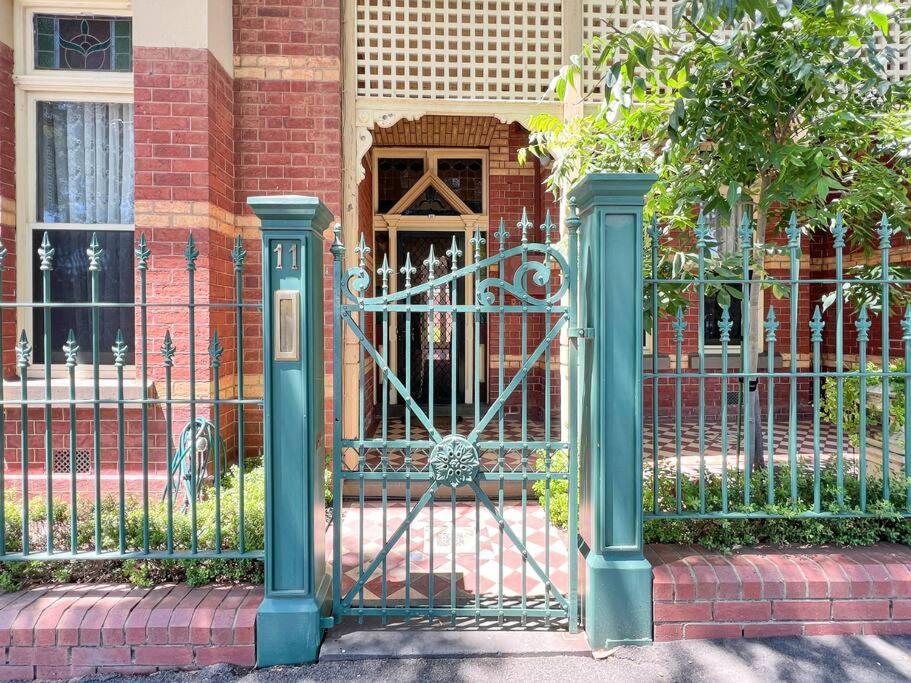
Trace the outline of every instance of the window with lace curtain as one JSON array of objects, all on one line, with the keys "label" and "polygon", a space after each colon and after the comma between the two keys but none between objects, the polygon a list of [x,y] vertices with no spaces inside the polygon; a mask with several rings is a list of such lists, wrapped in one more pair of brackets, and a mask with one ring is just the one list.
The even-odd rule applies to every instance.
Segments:
[{"label": "window with lace curtain", "polygon": [[[54,303],[77,303],[91,300],[91,284],[86,249],[94,232],[103,250],[98,296],[101,303],[134,303],[133,225],[134,221],[134,109],[132,99],[132,23],[126,2],[122,13],[111,13],[112,3],[106,3],[105,11],[92,11],[91,3],[80,5],[78,14],[62,4],[59,13],[43,3],[30,10],[27,6],[22,19],[26,25],[29,85],[25,94],[30,156],[28,161],[27,234],[23,236],[33,260],[20,282],[20,292],[39,302],[43,295],[43,280],[37,253],[46,232],[55,251],[54,267],[50,275],[50,300]],[[52,363],[64,362],[62,348],[71,328],[80,348],[80,364],[91,362],[91,312],[89,308],[53,308],[49,332]],[[100,313],[100,361],[107,364],[113,362],[111,348],[118,328],[123,333],[130,351],[135,348],[134,311],[130,306],[101,308]],[[20,325],[31,328],[30,337],[37,341],[45,334],[43,310],[37,307]],[[34,343],[34,363],[44,363],[42,343]]]}]

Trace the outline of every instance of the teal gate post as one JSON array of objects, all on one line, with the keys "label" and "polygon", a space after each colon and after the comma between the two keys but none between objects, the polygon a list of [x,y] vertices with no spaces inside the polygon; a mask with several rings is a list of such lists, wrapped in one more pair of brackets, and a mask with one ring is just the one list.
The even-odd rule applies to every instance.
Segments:
[{"label": "teal gate post", "polygon": [[585,629],[590,646],[595,652],[618,644],[644,643],[652,640],[652,572],[643,552],[642,481],[642,402],[641,373],[643,342],[642,302],[643,200],[657,176],[641,174],[598,174],[585,177],[572,194],[582,222],[580,231],[579,316],[581,399],[580,459],[581,467],[580,516],[581,549],[585,558],[581,584]]},{"label": "teal gate post", "polygon": [[263,270],[265,519],[265,598],[258,611],[256,623],[257,666],[313,662],[318,658],[330,585],[325,569],[325,521],[324,476],[325,459],[323,329],[323,232],[331,223],[332,213],[316,198],[299,196],[252,197],[247,201],[261,221]]}]

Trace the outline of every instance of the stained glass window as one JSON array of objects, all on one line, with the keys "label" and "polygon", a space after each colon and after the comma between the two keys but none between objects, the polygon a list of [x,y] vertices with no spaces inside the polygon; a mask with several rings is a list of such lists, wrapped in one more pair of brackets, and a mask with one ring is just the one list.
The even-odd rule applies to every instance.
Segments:
[{"label": "stained glass window", "polygon": [[129,72],[132,68],[132,29],[131,18],[75,15],[58,15],[36,14],[34,18],[35,69],[106,71]]},{"label": "stained glass window", "polygon": [[483,207],[483,164],[481,159],[473,158],[439,159],[437,166],[437,176],[475,213],[482,213]]},{"label": "stained glass window", "polygon": [[377,165],[378,203],[377,207],[378,213],[387,213],[420,179],[424,173],[424,158],[379,158]]}]

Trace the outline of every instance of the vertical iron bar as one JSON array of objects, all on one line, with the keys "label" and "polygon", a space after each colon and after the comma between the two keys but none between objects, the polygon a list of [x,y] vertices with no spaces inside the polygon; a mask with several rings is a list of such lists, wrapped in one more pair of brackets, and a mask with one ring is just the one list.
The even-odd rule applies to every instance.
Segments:
[{"label": "vertical iron bar", "polygon": [[673,324],[675,332],[675,366],[674,375],[675,397],[675,505],[677,514],[682,514],[682,370],[682,346],[686,325],[682,307],[678,307],[676,319]]},{"label": "vertical iron bar", "polygon": [[[545,626],[549,628],[550,622],[551,589],[550,544],[550,514],[552,450],[551,443],[551,369],[552,345],[548,344],[545,352],[544,365],[544,450],[545,489],[544,520],[545,541],[544,545],[545,559],[544,573],[547,578],[544,585]],[[544,257],[547,275],[545,290],[545,300],[550,301],[552,291],[553,261],[550,234],[554,227],[548,209],[542,229],[543,242],[547,250]],[[552,321],[552,303],[547,303],[544,314],[545,330],[550,330]]]},{"label": "vertical iron bar", "polygon": [[[528,450],[527,446],[528,434],[527,430],[528,414],[527,372],[522,375],[521,386],[521,450],[522,488],[521,492],[522,538],[523,546],[527,546],[527,495],[528,473]],[[524,367],[527,355],[528,335],[528,321],[527,304],[523,303],[521,316],[520,367]],[[523,269],[528,261],[528,229],[532,226],[526,215],[526,210],[524,207],[519,225],[520,238],[522,247],[521,262]],[[522,585],[521,593],[522,625],[526,625],[527,597],[527,553],[522,553]]]},{"label": "vertical iron bar", "polygon": [[779,324],[776,319],[774,306],[770,306],[765,328],[766,332],[767,354],[767,369],[768,373],[767,388],[768,395],[767,400],[767,432],[768,436],[767,455],[767,501],[770,506],[775,504],[775,466],[774,462],[775,448],[775,422],[774,418],[775,402],[775,346],[777,339],[777,331]]},{"label": "vertical iron bar", "polygon": [[191,232],[189,236],[185,255],[187,263],[188,283],[188,293],[189,375],[190,441],[189,452],[182,456],[190,459],[190,485],[189,489],[191,524],[191,551],[194,555],[198,550],[197,507],[197,496],[200,483],[197,480],[197,454],[196,443],[197,439],[196,410],[195,323],[195,261],[199,254]]},{"label": "vertical iron bar", "polygon": [[174,547],[173,531],[174,527],[173,521],[173,511],[174,493],[173,489],[174,467],[174,450],[172,446],[173,429],[172,388],[172,375],[173,359],[176,352],[169,330],[165,334],[161,350],[165,372],[165,395],[166,401],[165,405],[166,449],[166,469],[167,475],[165,495],[166,499],[167,518],[166,539],[168,553],[173,553]]},{"label": "vertical iron bar", "polygon": [[836,429],[836,456],[837,498],[839,509],[844,507],[844,473],[843,450],[844,426],[843,414],[844,402],[844,386],[843,337],[844,291],[843,254],[845,243],[845,229],[840,212],[836,217],[833,230],[836,266],[836,326],[835,330],[836,340],[836,400],[837,404]]},{"label": "vertical iron bar", "polygon": [[[480,355],[480,322],[482,313],[477,302],[478,287],[480,280],[480,269],[477,265],[481,258],[481,246],[486,242],[481,235],[479,226],[476,226],[474,236],[471,241],[473,248],[473,263],[475,267],[473,273],[474,285],[473,289],[474,297],[473,302],[465,301],[474,304],[475,309],[472,315],[474,328],[473,341],[474,352],[473,356],[474,364],[474,389],[473,393],[474,407],[474,427],[480,423],[480,376],[481,372]],[[475,495],[475,617],[475,623],[477,627],[480,623],[480,502]]]},{"label": "vertical iron bar", "polygon": [[141,344],[141,396],[142,472],[143,540],[143,551],[148,554],[150,550],[149,491],[148,404],[148,355],[147,302],[147,270],[150,253],[143,233],[135,252],[140,279],[140,322]]},{"label": "vertical iron bar", "polygon": [[822,332],[824,325],[819,307],[817,306],[810,324],[811,332],[811,341],[813,348],[813,424],[814,446],[813,462],[814,478],[814,511],[818,513],[821,509],[820,453],[820,347],[822,339]]},{"label": "vertical iron bar", "polygon": [[[706,240],[708,235],[704,212],[700,209],[697,227],[698,277],[698,289],[697,349],[699,356],[698,405],[699,473],[699,487],[700,513],[706,513],[705,456],[705,305],[705,262]],[[653,360],[653,367],[657,368],[656,356]],[[653,341],[653,353],[657,352]],[[726,402],[726,390],[722,400]],[[657,369],[654,373],[657,382]],[[654,305],[657,310],[657,300]]]},{"label": "vertical iron bar", "polygon": [[796,213],[792,212],[786,230],[788,236],[789,266],[789,341],[789,430],[788,456],[790,483],[791,508],[796,511],[798,507],[798,471],[797,448],[798,408],[798,327],[799,269],[798,250],[800,246],[800,232],[797,222]]},{"label": "vertical iron bar", "polygon": [[[343,458],[342,450],[343,388],[342,372],[344,363],[343,333],[341,307],[343,258],[345,249],[341,241],[341,225],[335,224],[333,234],[333,242],[330,250],[333,256],[333,280],[332,295],[333,317],[332,323],[333,339],[333,378],[332,383],[333,405],[333,444],[332,451],[333,523],[332,577],[333,615],[340,616],[341,606],[342,554],[341,550],[342,500],[342,482],[341,478]],[[241,274],[237,270],[238,290],[239,298]],[[240,321],[240,311],[237,319]]]},{"label": "vertical iron bar", "polygon": [[97,241],[97,234],[93,232],[87,254],[89,261],[91,288],[92,363],[93,377],[93,442],[94,476],[94,493],[95,551],[100,553],[102,549],[101,506],[101,449],[100,426],[100,342],[99,299],[99,281],[101,266],[101,258],[103,251]]},{"label": "vertical iron bar", "polygon": [[75,373],[78,347],[73,329],[71,328],[66,342],[63,347],[68,371],[69,387],[69,404],[68,408],[69,420],[69,453],[70,475],[70,552],[75,555],[78,549],[78,517],[77,513],[78,497],[77,492],[76,431],[77,426],[76,417],[76,388]]},{"label": "vertical iron bar", "polygon": [[[505,484],[504,411],[505,402],[501,402],[498,411],[498,510],[499,518],[503,519],[505,503],[505,495],[504,488]],[[497,392],[498,398],[503,394],[505,375],[505,293],[500,287],[499,298],[498,329],[498,381]],[[503,625],[504,591],[504,568],[503,564],[504,544],[504,528],[499,524],[498,555],[498,594],[497,598],[498,616],[498,625]],[[505,242],[508,237],[505,227],[505,220],[501,218],[498,231],[495,235],[498,241],[499,255],[497,262],[497,275],[502,278],[505,265],[503,254],[505,248]]]},{"label": "vertical iron bar", "polygon": [[871,325],[865,305],[861,310],[858,318],[855,322],[859,352],[859,424],[858,431],[860,506],[861,512],[866,512],[867,502],[867,358],[868,333]]},{"label": "vertical iron bar", "polygon": [[[246,255],[240,235],[237,235],[232,253],[235,277],[235,323],[237,344],[236,349],[236,366],[238,406],[237,410],[238,488],[238,515],[239,519],[238,540],[238,551],[243,554],[246,549],[245,520],[245,446],[244,383],[243,318],[243,271]],[[338,355],[339,362],[333,365],[340,365],[342,356]]]},{"label": "vertical iron bar", "polygon": [[213,374],[213,402],[212,406],[214,429],[213,442],[210,446],[213,454],[213,478],[215,498],[214,504],[215,508],[215,553],[219,555],[222,551],[221,493],[221,479],[222,475],[221,460],[220,393],[220,373],[221,357],[224,350],[220,343],[217,330],[213,336],[209,351],[211,359],[211,370]]},{"label": "vertical iron bar", "polygon": [[730,318],[728,305],[723,305],[721,319],[718,325],[719,329],[722,348],[721,357],[721,378],[722,390],[721,413],[721,447],[722,465],[721,484],[722,512],[728,513],[728,467],[727,463],[728,447],[728,405],[727,397],[729,384],[728,379],[728,351],[731,327],[733,323]]},{"label": "vertical iron bar", "polygon": [[[570,632],[577,633],[579,626],[578,564],[578,476],[579,472],[578,455],[578,337],[572,336],[569,341],[569,370],[568,374],[570,437],[570,443],[568,463],[568,548],[569,562],[568,619]],[[568,236],[568,272],[565,276],[569,278],[569,315],[568,326],[571,331],[576,330],[578,325],[578,232],[581,222],[578,216],[575,200],[571,198],[569,202],[570,214],[566,221]]]},{"label": "vertical iron bar", "polygon": [[752,417],[751,379],[750,375],[751,369],[750,345],[751,323],[750,316],[751,281],[750,264],[752,248],[752,229],[751,216],[745,212],[741,224],[742,272],[743,278],[741,312],[742,321],[741,332],[741,367],[743,374],[744,399],[743,404],[744,430],[743,434],[744,460],[744,505],[750,506],[751,496],[751,477],[753,450],[751,421]]},{"label": "vertical iron bar", "polygon": [[[381,399],[381,435],[383,444],[381,461],[382,483],[381,503],[382,507],[382,543],[386,545],[388,531],[387,526],[387,515],[388,493],[387,487],[388,461],[389,454],[387,442],[388,438],[388,405],[389,393],[388,372],[384,369],[382,374],[381,385],[382,394]],[[382,355],[384,368],[389,368],[389,317],[387,297],[388,293],[388,280],[391,270],[388,265],[388,256],[384,256],[383,265],[379,272],[382,278],[383,309],[382,316]],[[382,622],[384,626],[387,622],[385,613],[388,597],[387,566],[387,555],[384,553],[381,570],[381,604],[383,612]]]},{"label": "vertical iron bar", "polygon": [[889,501],[891,497],[890,484],[890,455],[889,451],[890,431],[890,331],[889,323],[890,303],[890,265],[891,230],[887,215],[882,215],[879,233],[882,262],[881,352],[882,376],[882,436],[883,446],[882,451],[883,465],[883,501]]},{"label": "vertical iron bar", "polygon": [[125,464],[124,421],[123,368],[126,350],[121,330],[118,329],[116,339],[112,349],[117,376],[117,446],[118,476],[118,545],[120,554],[123,555],[126,551],[126,525]]},{"label": "vertical iron bar", "polygon": [[[365,350],[363,344],[359,342],[358,347],[358,445],[359,527],[358,557],[359,561],[359,577],[363,575],[364,569],[364,561],[365,495],[366,450],[363,443],[366,437],[365,432],[365,395],[366,391],[365,372]],[[358,328],[366,335],[366,315],[363,301],[364,295],[364,289],[359,287],[357,291],[358,307]],[[359,255],[359,268],[366,273],[366,257],[370,250],[365,241],[364,235],[361,234],[359,243],[355,250]],[[363,624],[364,591],[362,586],[358,592],[359,624]]]},{"label": "vertical iron bar", "polygon": [[[405,437],[407,445],[405,450],[404,463],[406,471],[405,488],[405,518],[411,513],[411,492],[412,452],[410,444],[412,435],[411,416],[414,400],[412,396],[411,375],[412,331],[411,292],[411,276],[415,274],[416,270],[412,265],[409,251],[406,255],[405,262],[401,270],[404,275],[404,284],[406,293],[405,332],[405,381],[406,395],[403,399],[405,403]],[[405,533],[406,540],[405,575],[405,607],[407,611],[406,624],[410,624],[411,594],[411,536],[410,531],[411,525],[407,525]]]},{"label": "vertical iron bar", "polygon": [[44,395],[46,402],[44,408],[44,417],[45,425],[44,436],[46,491],[46,542],[48,555],[53,554],[54,515],[53,486],[53,462],[51,361],[51,308],[49,304],[51,299],[51,272],[53,265],[54,249],[50,246],[49,234],[45,230],[39,252],[42,279],[43,325],[43,337],[42,341],[44,366]]},{"label": "vertical iron bar", "polygon": [[22,541],[22,549],[23,555],[29,555],[30,548],[29,530],[30,526],[29,513],[29,488],[28,475],[29,471],[28,454],[28,413],[27,400],[28,396],[27,383],[27,372],[32,349],[28,342],[26,334],[23,329],[17,348],[17,360],[20,376],[20,414],[22,487],[21,519]]},{"label": "vertical iron bar", "polygon": [[658,303],[658,260],[660,231],[658,226],[657,217],[653,217],[651,223],[650,237],[652,285],[651,324],[652,404],[652,510],[654,514],[658,514],[659,504],[659,414],[658,357],[659,332],[658,323],[659,308]]}]

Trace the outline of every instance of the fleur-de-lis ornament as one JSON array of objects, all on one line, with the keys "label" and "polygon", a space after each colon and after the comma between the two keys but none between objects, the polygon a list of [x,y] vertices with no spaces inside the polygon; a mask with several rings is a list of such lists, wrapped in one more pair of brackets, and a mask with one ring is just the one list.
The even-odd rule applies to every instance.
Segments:
[{"label": "fleur-de-lis ornament", "polygon": [[96,272],[101,270],[101,258],[104,251],[100,246],[98,241],[97,234],[93,232],[91,237],[90,244],[86,252],[88,259],[88,270],[91,272]]},{"label": "fleur-de-lis ornament", "polygon": [[817,305],[815,308],[814,314],[809,324],[811,332],[811,343],[818,343],[822,342],[822,332],[825,326],[825,323],[822,318],[820,307]]},{"label": "fleur-de-lis ornament", "polygon": [[458,258],[462,256],[463,254],[462,250],[458,247],[455,236],[453,235],[450,248],[446,250],[445,254],[450,258],[450,270],[455,271],[458,267]]},{"label": "fleur-de-lis ornament", "polygon": [[[871,327],[871,322],[868,316],[866,305],[861,308],[861,310],[858,318],[855,322],[855,326],[857,330],[857,341],[860,343],[866,343],[869,339],[869,331]],[[911,333],[911,324],[906,315],[906,320],[902,323],[909,322],[909,326],[906,330],[906,335]],[[909,313],[911,313],[911,307],[909,307]]]},{"label": "fleur-de-lis ornament", "polygon": [[831,232],[833,236],[833,246],[837,249],[845,248],[845,238],[847,230],[843,222],[843,216],[841,212],[838,212],[834,220]]},{"label": "fleur-de-lis ornament", "polygon": [[32,349],[25,331],[23,328],[15,348],[17,364],[20,368],[25,368],[29,366]]},{"label": "fleur-de-lis ornament", "polygon": [[148,269],[148,264],[151,253],[146,240],[145,234],[142,233],[136,248],[134,251],[137,261],[137,270],[144,271]]},{"label": "fleur-de-lis ornament", "polygon": [[404,277],[405,289],[410,288],[411,284],[411,277],[416,274],[417,270],[412,264],[410,252],[406,252],[404,265],[400,268],[400,272]]},{"label": "fleur-de-lis ornament", "polygon": [[208,349],[208,352],[211,358],[211,366],[215,369],[219,368],[221,364],[221,357],[224,351],[223,347],[220,343],[218,332],[216,331],[213,336],[212,340]]},{"label": "fleur-de-lis ornament", "polygon": [[906,307],[906,311],[904,317],[901,321],[901,324],[903,332],[903,339],[907,344],[911,344],[911,303]]},{"label": "fleur-de-lis ornament", "polygon": [[549,245],[551,242],[551,233],[556,233],[556,238],[554,242],[559,241],[559,233],[556,226],[552,220],[549,207],[546,211],[544,221],[541,226],[544,243]]},{"label": "fleur-de-lis ornament", "polygon": [[520,219],[517,223],[517,228],[519,229],[520,233],[521,244],[524,246],[528,244],[528,232],[532,225],[531,221],[528,219],[526,207],[523,207]]},{"label": "fleur-de-lis ornament", "polygon": [[188,237],[187,245],[184,252],[184,256],[186,261],[186,271],[196,271],[196,261],[199,256],[199,251],[194,240],[191,232]]},{"label": "fleur-de-lis ornament", "polygon": [[[697,246],[701,251],[707,247],[708,239],[711,233],[711,229],[706,219],[703,207],[700,205],[699,213],[695,229],[696,241]],[[655,227],[656,236],[652,238],[657,243],[657,218],[653,218],[653,223]]]},{"label": "fleur-de-lis ornament", "polygon": [[71,328],[62,349],[64,353],[66,366],[69,368],[75,367],[77,363],[77,356],[79,349],[73,329]]},{"label": "fleur-de-lis ornament", "polygon": [[53,261],[55,253],[55,249],[51,245],[48,232],[45,231],[40,245],[38,249],[38,253],[40,262],[40,271],[49,271],[53,270]]},{"label": "fleur-de-lis ornament", "polygon": [[[428,258],[423,261],[423,265],[427,267],[428,271],[427,280],[431,283],[436,279],[435,270],[439,264],[439,259],[435,257],[433,246],[431,243]],[[438,288],[431,286],[428,293],[429,302],[432,304]]]},{"label": "fleur-de-lis ornament", "polygon": [[354,251],[358,255],[360,268],[364,268],[366,264],[366,257],[371,251],[370,247],[367,244],[363,233],[361,233],[359,242]]},{"label": "fleur-de-lis ornament", "polygon": [[891,246],[891,235],[892,233],[889,219],[887,215],[883,212],[878,230],[878,234],[880,238],[880,249],[889,249]]},{"label": "fleur-de-lis ornament", "polygon": [[747,212],[745,212],[741,220],[741,221],[738,233],[739,234],[741,250],[747,250],[752,247],[753,233],[752,220],[751,215]]},{"label": "fleur-de-lis ornament", "polygon": [[486,244],[486,240],[482,235],[480,227],[476,224],[474,235],[469,241],[473,248],[474,262],[477,263],[481,257],[481,247]]},{"label": "fleur-de-lis ornament", "polygon": [[119,328],[116,334],[114,343],[112,346],[112,350],[115,368],[116,367],[122,368],[125,362],[126,353],[128,348],[124,341],[122,332]]},{"label": "fleur-de-lis ornament", "polygon": [[169,329],[165,334],[163,343],[160,349],[163,359],[163,363],[165,367],[173,367],[174,363],[174,358],[176,351],[176,347],[173,343]]},{"label": "fleur-de-lis ornament", "polygon": [[730,316],[729,309],[729,305],[721,305],[722,314],[718,323],[718,327],[720,334],[720,340],[723,344],[727,344],[730,340],[730,333],[732,329],[733,323]]},{"label": "fleur-de-lis ornament", "polygon": [[243,271],[244,266],[247,254],[247,252],[243,245],[240,235],[237,235],[231,253],[234,271],[238,273]]},{"label": "fleur-de-lis ornament", "polygon": [[788,239],[788,247],[796,249],[800,247],[801,232],[798,224],[797,215],[795,211],[792,211],[789,218],[788,224],[786,228],[786,232]]},{"label": "fleur-de-lis ornament", "polygon": [[672,324],[675,334],[675,342],[682,343],[687,325],[687,323],[684,318],[683,307],[678,307],[676,317]]},{"label": "fleur-de-lis ornament", "polygon": [[767,318],[764,324],[765,330],[765,338],[768,343],[773,343],[777,341],[777,331],[779,328],[780,324],[777,319],[775,312],[774,306],[770,306]]},{"label": "fleur-de-lis ornament", "polygon": [[389,267],[387,255],[384,254],[381,267],[377,270],[377,274],[381,277],[382,291],[384,296],[388,293],[389,277],[393,270]]},{"label": "fleur-de-lis ornament", "polygon": [[499,250],[504,251],[506,239],[510,236],[506,229],[505,219],[501,217],[497,230],[493,236],[498,240]]}]

